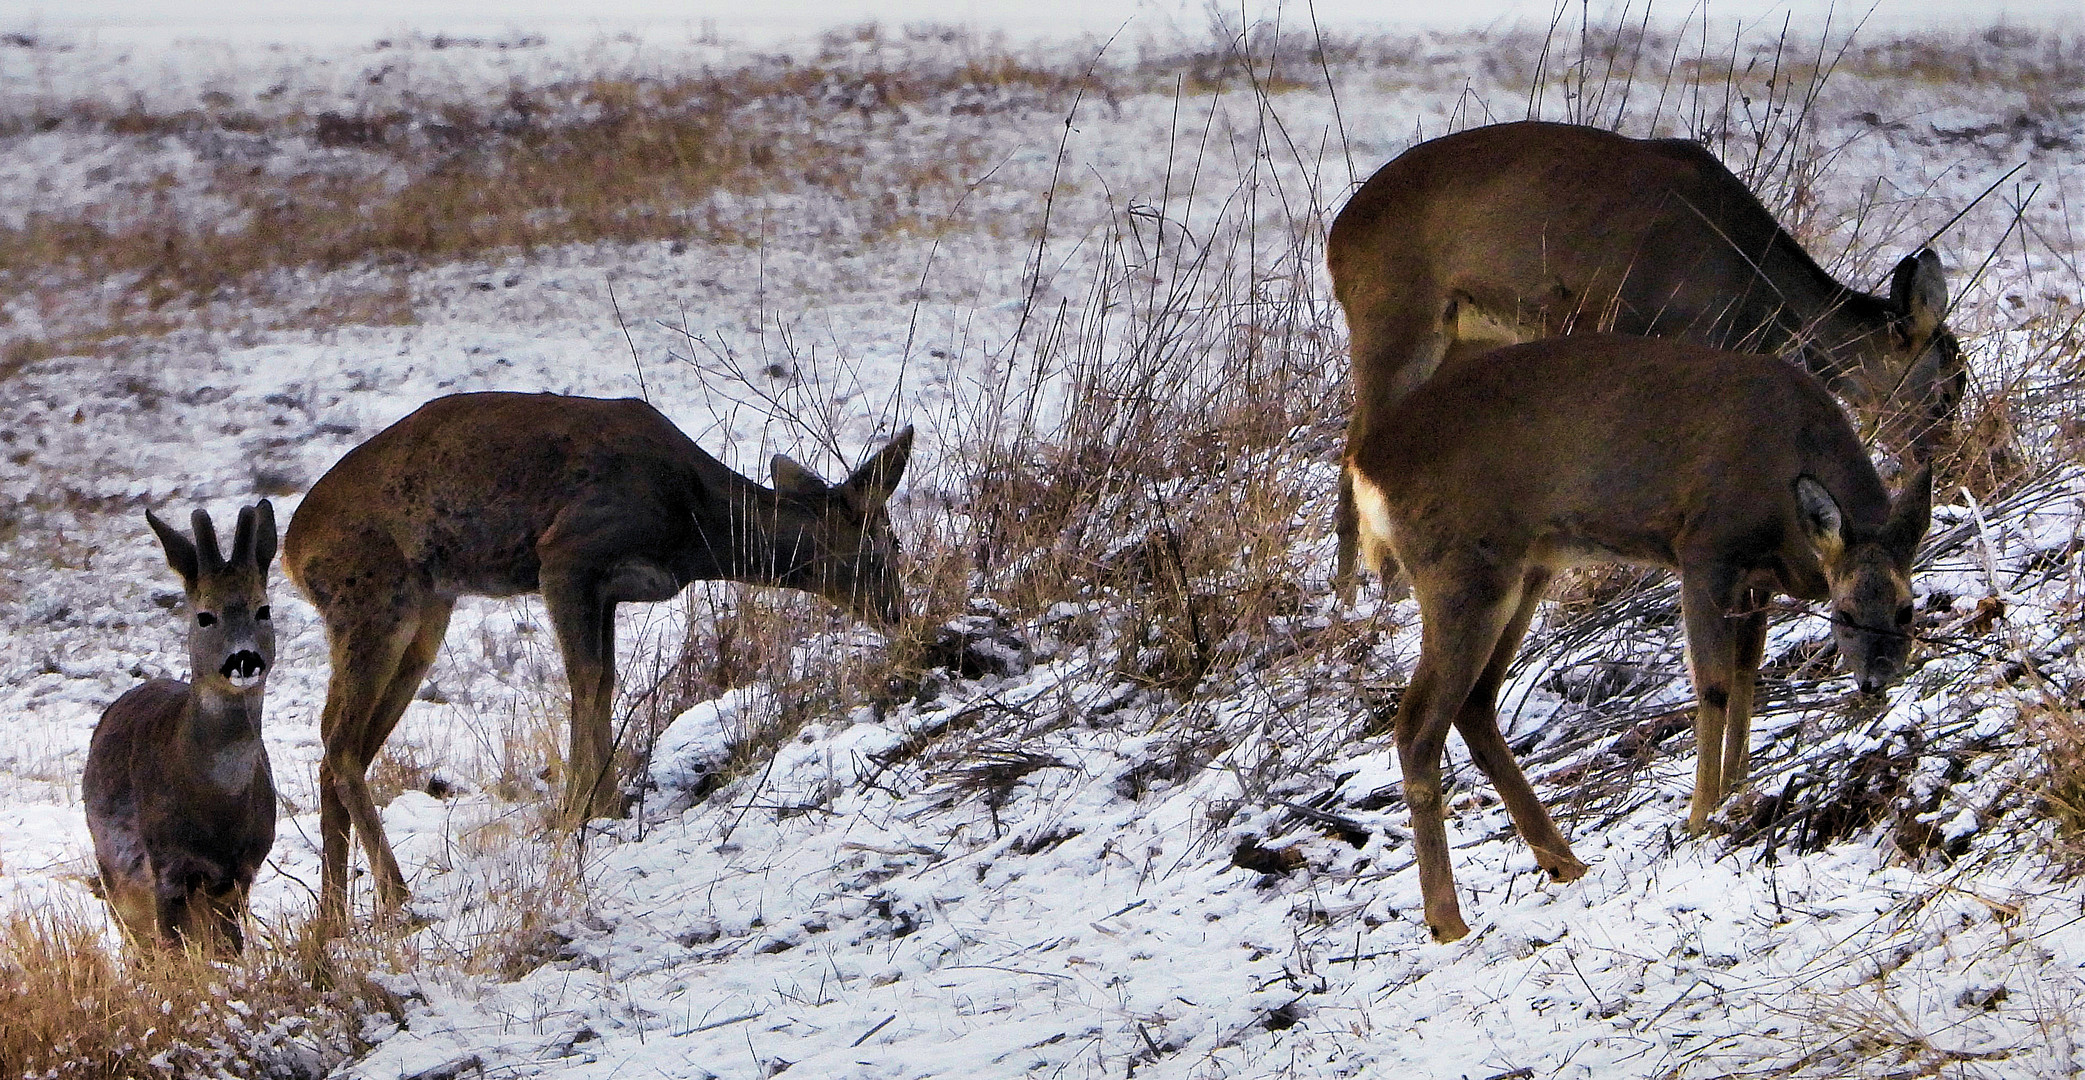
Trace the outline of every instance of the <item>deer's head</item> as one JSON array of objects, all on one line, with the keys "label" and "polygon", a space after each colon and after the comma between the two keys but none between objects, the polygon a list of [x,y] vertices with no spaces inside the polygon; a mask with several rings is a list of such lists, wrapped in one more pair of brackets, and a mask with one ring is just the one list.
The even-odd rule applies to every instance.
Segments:
[{"label": "deer's head", "polygon": [[1939,258],[1931,249],[1923,249],[1902,259],[1894,269],[1887,304],[1889,330],[1871,339],[1871,349],[1881,352],[1879,374],[1888,383],[1869,387],[1882,411],[1886,440],[1892,445],[1932,448],[1948,437],[1947,427],[1962,394],[1964,378],[1959,341],[1943,323],[1949,307],[1948,291]]},{"label": "deer's head", "polygon": [[878,625],[893,626],[903,618],[906,608],[898,566],[899,546],[885,507],[909,463],[914,431],[909,425],[842,482],[832,485],[785,455],[775,455],[770,464],[775,491],[812,510],[808,557],[792,560],[794,566],[779,583],[812,592]]},{"label": "deer's head", "polygon": [[190,658],[195,686],[210,690],[260,694],[274,658],[274,634],[266,585],[267,570],[277,548],[277,535],[271,503],[265,499],[239,512],[231,556],[223,557],[209,514],[200,508],[192,514],[193,542],[148,511],[146,519],[163,544],[169,565],[181,576],[188,604]]},{"label": "deer's head", "polygon": [[1931,468],[1922,466],[1908,479],[1892,503],[1887,519],[1878,527],[1863,528],[1850,521],[1830,492],[1807,474],[1795,480],[1795,494],[1804,531],[1818,557],[1827,582],[1834,639],[1843,664],[1865,694],[1879,691],[1904,672],[1909,652],[1913,608],[1910,575],[1913,556],[1930,522]]}]

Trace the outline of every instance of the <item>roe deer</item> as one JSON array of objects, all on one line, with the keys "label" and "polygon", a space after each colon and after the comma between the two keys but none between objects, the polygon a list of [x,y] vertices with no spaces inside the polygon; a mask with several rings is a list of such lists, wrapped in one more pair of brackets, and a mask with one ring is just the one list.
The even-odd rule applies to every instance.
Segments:
[{"label": "roe deer", "polygon": [[1687,829],[1700,834],[1713,807],[1747,775],[1751,700],[1766,633],[1765,602],[1776,590],[1800,599],[1829,599],[1837,652],[1864,692],[1878,691],[1905,668],[1912,615],[1911,560],[1929,520],[1930,470],[1921,465],[1893,503],[1839,406],[1819,380],[1775,358],[1723,352],[1687,343],[1610,335],[1573,335],[1448,360],[1349,451],[1347,466],[1367,553],[1388,547],[1410,575],[1423,620],[1421,655],[1394,722],[1428,925],[1443,942],[1466,934],[1455,896],[1443,820],[1439,761],[1451,722],[1492,781],[1540,866],[1566,882],[1585,872],[1529,788],[1496,724],[1495,697],[1552,574],[1575,565],[1623,562],[1678,569],[1691,677],[1697,694],[1697,769]]},{"label": "roe deer", "polygon": [[326,624],[332,671],[321,723],[322,916],[345,918],[349,832],[359,833],[382,910],[396,909],[406,888],[366,784],[365,773],[426,675],[459,596],[540,593],[563,654],[573,710],[564,807],[569,819],[618,813],[613,767],[614,609],[618,603],[667,601],[692,581],[721,579],[806,590],[881,624],[894,624],[904,612],[895,541],[885,506],[908,462],[913,431],[908,427],[841,484],[829,485],[784,455],[772,459],[772,491],[726,468],[645,402],[517,393],[469,393],[436,398],[348,453],[314,485],[293,516],[285,542],[285,570],[317,606]]},{"label": "roe deer", "polygon": [[[1729,170],[1698,143],[1678,139],[1639,140],[1592,128],[1546,122],[1518,122],[1471,129],[1416,145],[1384,166],[1340,210],[1327,237],[1327,264],[1350,329],[1355,402],[1348,433],[1349,448],[1368,444],[1398,401],[1447,359],[1535,338],[1589,330],[1674,338],[1747,351],[1788,353],[1856,407],[1880,414],[1885,443],[1925,460],[1944,442],[1963,379],[1958,344],[1942,323],[1948,296],[1937,255],[1922,249],[1897,264],[1888,299],[1847,288],[1822,270]],[[1352,493],[1342,484],[1336,524],[1339,538],[1338,590],[1350,599],[1357,570]],[[1395,567],[1365,566],[1389,583]]]},{"label": "roe deer", "polygon": [[163,677],[133,688],[107,707],[92,736],[82,787],[104,897],[131,939],[173,945],[186,941],[215,953],[241,951],[248,892],[274,841],[277,800],[261,732],[264,687],[274,656],[274,636],[266,587],[267,569],[276,551],[276,531],[271,503],[265,500],[239,513],[231,558],[222,558],[211,520],[200,508],[192,513],[194,543],[147,511],[147,519],[184,586],[191,621],[187,632],[193,683]]}]

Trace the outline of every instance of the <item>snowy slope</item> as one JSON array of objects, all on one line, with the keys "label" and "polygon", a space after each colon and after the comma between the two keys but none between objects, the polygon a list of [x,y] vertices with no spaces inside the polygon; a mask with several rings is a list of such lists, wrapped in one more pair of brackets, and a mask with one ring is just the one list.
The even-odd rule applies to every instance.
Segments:
[{"label": "snowy slope", "polygon": [[[2040,478],[1984,507],[1943,495],[1920,593],[1929,662],[1877,709],[1814,671],[1780,684],[1755,728],[1756,798],[1726,813],[1733,835],[1692,841],[1677,829],[1693,772],[1689,739],[1667,730],[1689,702],[1668,593],[1631,594],[1643,617],[1606,625],[1560,608],[1545,616],[1503,700],[1510,736],[1591,874],[1565,887],[1548,883],[1457,745],[1451,749],[1455,868],[1475,934],[1446,947],[1426,937],[1392,750],[1366,730],[1417,647],[1410,603],[1340,612],[1325,593],[1332,472],[1304,447],[1275,462],[1309,495],[1295,534],[1305,594],[1285,634],[1351,636],[1355,650],[1261,649],[1181,695],[1124,677],[1103,593],[1003,630],[1033,651],[992,675],[946,672],[892,703],[815,716],[771,758],[700,795],[686,791],[733,739],[785,706],[761,684],[690,710],[664,744],[642,814],[571,850],[539,827],[542,752],[562,738],[563,678],[535,601],[467,601],[391,748],[449,781],[449,799],[407,790],[384,811],[424,923],[388,983],[404,1016],[369,1021],[370,1052],[338,1074],[374,1078],[469,1076],[1382,1076],[2075,1075],[2085,1067],[2085,911],[2037,805],[2037,714],[2076,708],[2084,478],[2058,419],[2077,370],[2076,342],[2044,329],[2078,299],[2085,104],[2035,88],[1869,74],[1844,76],[1819,107],[1828,167],[1798,206],[1821,253],[1867,283],[2021,159],[2029,166],[1942,242],[1980,387],[2013,380]],[[1271,237],[1338,204],[1353,181],[1415,140],[1526,105],[1485,73],[1483,40],[1435,36],[1388,62],[1335,67],[1338,100],[1307,84],[1266,97],[1139,92],[1063,106],[1038,100],[980,113],[922,107],[871,133],[891,169],[940,152],[985,164],[942,230],[886,236],[829,192],[717,196],[723,214],[762,221],[761,241],[583,245],[409,272],[410,325],[236,331],[189,324],[122,355],[40,359],[0,382],[7,454],[0,468],[0,906],[89,902],[77,778],[98,710],[141,677],[183,673],[174,587],[141,513],[206,505],[221,517],[267,488],[286,523],[300,491],[349,448],[438,393],[490,388],[646,396],[725,461],[756,475],[779,449],[833,477],[904,422],[922,431],[899,529],[938,528],[961,493],[954,457],[986,387],[1029,354],[1035,312],[1086,310],[1126,218],[1207,240],[1243,224]],[[320,61],[243,46],[183,46],[141,68],[119,47],[0,48],[0,105],[145,96],[175,108],[212,89],[283,110],[493,96],[535,80],[773,62],[729,47],[339,48]],[[317,880],[315,767],[326,654],[311,608],[278,581],[279,667],[270,684],[268,744],[287,809],[256,909],[307,912]],[[212,214],[178,195],[196,146],[29,130],[0,137],[0,218],[130,197],[174,176],[173,213]],[[624,672],[650,671],[721,588],[623,611]],[[1768,654],[1791,671],[1825,636],[1823,621],[1790,612]],[[62,303],[0,297],[17,332],[62,330]],[[812,657],[881,647],[869,631],[838,627],[802,647]],[[270,168],[323,168],[341,152],[282,145]],[[1233,272],[1269,275],[1289,247],[1233,254]],[[1617,659],[1641,671],[1620,691],[1582,685]],[[1833,813],[1881,806],[1884,825],[1839,831]],[[368,271],[346,269],[299,282],[314,299]],[[1065,333],[1111,348],[1117,323],[1073,323]],[[518,936],[512,911],[538,900],[551,917]],[[432,958],[498,954],[505,969]]]}]

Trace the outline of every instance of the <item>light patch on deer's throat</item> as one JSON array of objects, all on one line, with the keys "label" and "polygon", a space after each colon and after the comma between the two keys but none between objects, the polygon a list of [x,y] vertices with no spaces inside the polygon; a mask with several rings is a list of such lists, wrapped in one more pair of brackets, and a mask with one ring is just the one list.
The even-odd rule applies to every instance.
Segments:
[{"label": "light patch on deer's throat", "polygon": [[1391,540],[1393,529],[1384,492],[1349,461],[1346,467],[1351,484],[1358,527],[1358,543],[1361,565],[1372,570],[1386,565],[1386,559],[1393,551]]},{"label": "light patch on deer's throat", "polygon": [[1465,298],[1456,302],[1448,328],[1453,342],[1449,352],[1476,353],[1532,340],[1515,319],[1498,315],[1479,307],[1475,302]]},{"label": "light patch on deer's throat", "polygon": [[250,786],[263,751],[260,738],[247,738],[230,744],[219,749],[210,756],[206,775],[212,785],[225,792],[238,792]]}]

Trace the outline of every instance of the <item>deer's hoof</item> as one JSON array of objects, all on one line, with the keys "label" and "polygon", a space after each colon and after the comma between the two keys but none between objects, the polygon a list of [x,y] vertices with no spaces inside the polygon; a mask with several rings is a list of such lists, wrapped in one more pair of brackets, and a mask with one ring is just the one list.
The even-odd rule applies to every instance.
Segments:
[{"label": "deer's hoof", "polygon": [[1471,930],[1458,914],[1450,913],[1439,917],[1429,917],[1427,921],[1429,929],[1435,942],[1445,944],[1460,940],[1468,935]]}]

